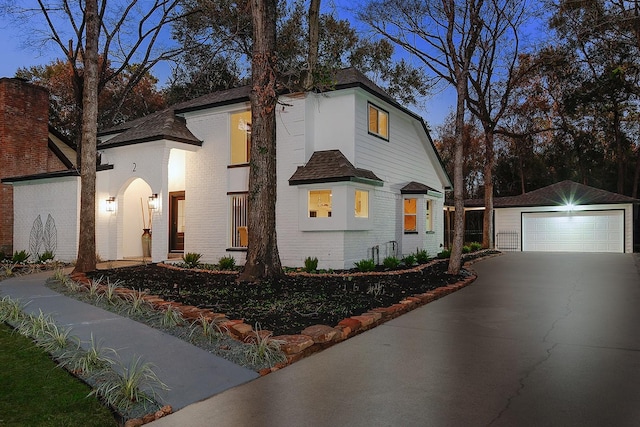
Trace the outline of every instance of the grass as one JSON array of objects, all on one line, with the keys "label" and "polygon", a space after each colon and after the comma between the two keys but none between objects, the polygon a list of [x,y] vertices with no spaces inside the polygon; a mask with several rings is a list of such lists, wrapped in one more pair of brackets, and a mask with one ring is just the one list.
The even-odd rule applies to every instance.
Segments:
[{"label": "grass", "polygon": [[111,412],[94,397],[87,397],[91,390],[87,385],[57,366],[43,350],[36,347],[32,341],[12,331],[5,324],[0,324],[0,367],[0,384],[2,384],[2,397],[0,401],[0,425],[4,427],[15,426],[68,426],[72,425],[85,426],[118,426]]}]

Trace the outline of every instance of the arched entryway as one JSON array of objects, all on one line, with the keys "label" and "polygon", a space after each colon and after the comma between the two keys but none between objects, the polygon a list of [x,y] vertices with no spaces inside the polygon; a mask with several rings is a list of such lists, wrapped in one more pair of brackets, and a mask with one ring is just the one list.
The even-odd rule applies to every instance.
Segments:
[{"label": "arched entryway", "polygon": [[118,259],[131,258],[138,258],[143,256],[141,237],[144,229],[149,227],[149,217],[148,200],[152,192],[151,186],[144,180],[140,178],[132,178],[129,182],[124,185],[120,199],[122,202],[119,210],[118,233]]}]

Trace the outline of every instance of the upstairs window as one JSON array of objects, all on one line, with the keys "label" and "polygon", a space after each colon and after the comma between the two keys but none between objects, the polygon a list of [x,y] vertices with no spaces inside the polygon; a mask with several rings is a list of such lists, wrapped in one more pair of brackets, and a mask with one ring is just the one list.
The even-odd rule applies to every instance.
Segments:
[{"label": "upstairs window", "polygon": [[368,191],[360,190],[355,190],[355,218],[369,218],[368,210],[369,212],[369,203],[368,199],[369,193]]},{"label": "upstairs window", "polygon": [[387,140],[389,139],[388,118],[388,112],[387,112],[372,104],[368,104],[368,129],[369,133],[384,139]]},{"label": "upstairs window", "polygon": [[404,201],[404,232],[409,234],[412,233],[417,233],[417,198],[405,198]]},{"label": "upstairs window", "polygon": [[250,156],[251,126],[251,110],[231,114],[230,145],[230,164],[234,165],[239,164],[245,164],[249,162]]},{"label": "upstairs window", "polygon": [[308,214],[310,218],[332,217],[332,194],[331,190],[310,190],[308,193]]}]

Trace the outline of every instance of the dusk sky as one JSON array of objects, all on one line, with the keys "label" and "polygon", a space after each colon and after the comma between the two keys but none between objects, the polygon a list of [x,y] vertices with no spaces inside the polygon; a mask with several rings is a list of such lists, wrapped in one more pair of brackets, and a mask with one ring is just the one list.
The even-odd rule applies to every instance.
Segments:
[{"label": "dusk sky", "polygon": [[[51,43],[41,50],[26,46],[29,36],[24,34],[30,28],[18,28],[10,23],[4,17],[0,17],[0,61],[0,77],[13,77],[18,68],[46,64],[61,56],[58,48]],[[454,92],[452,88],[436,93],[424,103],[427,107],[421,108],[409,106],[409,108],[422,116],[432,130],[432,137],[436,136],[437,127],[441,125],[454,104]],[[159,78],[161,86],[165,84],[171,72],[169,64],[159,64],[152,72]],[[339,11],[340,16],[350,16],[343,10],[339,10],[339,1],[325,3],[328,8]]]}]

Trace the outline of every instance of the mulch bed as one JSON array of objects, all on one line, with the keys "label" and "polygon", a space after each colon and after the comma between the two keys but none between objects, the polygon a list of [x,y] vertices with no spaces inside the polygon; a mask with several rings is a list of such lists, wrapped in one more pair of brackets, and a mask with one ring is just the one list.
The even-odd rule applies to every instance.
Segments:
[{"label": "mulch bed", "polygon": [[[413,269],[393,272],[362,274],[351,271],[323,275],[291,274],[281,280],[265,282],[260,284],[236,283],[237,273],[228,273],[171,268],[155,264],[96,271],[87,275],[94,278],[102,276],[112,282],[119,281],[119,286],[142,290],[167,300],[206,309],[225,314],[229,319],[243,319],[247,324],[272,331],[276,335],[299,334],[305,327],[318,324],[336,325],[343,319],[366,312],[374,308],[391,306],[410,296],[460,281],[470,274],[464,270],[458,275],[447,275],[448,262],[433,262]],[[465,261],[488,253],[484,252],[464,257]]]}]

